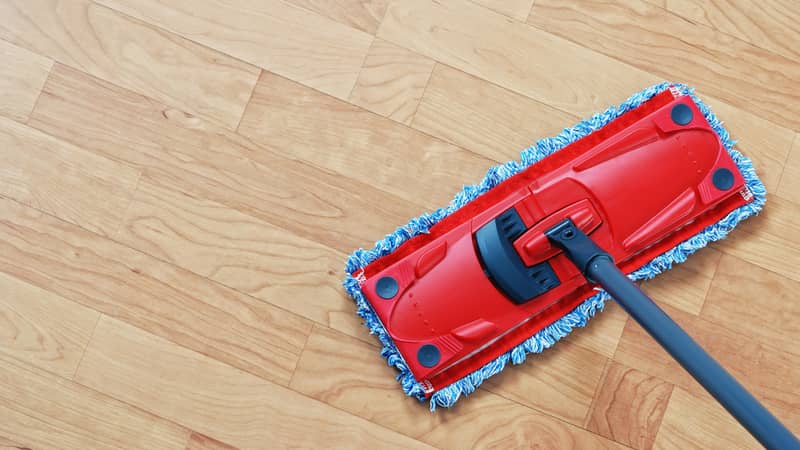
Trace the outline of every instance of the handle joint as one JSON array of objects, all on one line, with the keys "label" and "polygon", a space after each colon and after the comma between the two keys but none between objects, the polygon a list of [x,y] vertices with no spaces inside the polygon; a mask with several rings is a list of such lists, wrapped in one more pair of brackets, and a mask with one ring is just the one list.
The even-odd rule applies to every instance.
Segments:
[{"label": "handle joint", "polygon": [[610,254],[602,249],[579,228],[574,223],[569,217],[549,229],[545,233],[550,242],[564,251],[567,256],[590,282],[597,283],[589,277],[589,268],[593,260],[597,258],[606,258],[613,263],[613,259]]}]

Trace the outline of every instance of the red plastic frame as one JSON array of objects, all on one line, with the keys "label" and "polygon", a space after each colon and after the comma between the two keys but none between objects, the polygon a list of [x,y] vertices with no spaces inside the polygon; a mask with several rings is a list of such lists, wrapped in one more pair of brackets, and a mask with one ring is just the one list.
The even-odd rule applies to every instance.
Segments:
[{"label": "red plastic frame", "polygon": [[[430,233],[409,240],[392,253],[365,267],[362,290],[418,381],[424,386],[428,395],[482,367],[569,312],[596,292],[577,269],[543,237],[544,230],[568,216],[603,248],[611,253],[620,268],[628,274],[749,201],[740,172],[712,129],[689,96],[675,97],[667,90],[602,128],[507,180],[432,227]],[[515,304],[505,297],[485,275],[475,251],[473,232],[513,206],[528,229],[513,244],[526,266],[549,260],[561,285],[523,304]],[[376,294],[376,282],[383,277],[392,277],[398,284],[397,294],[387,300]],[[423,345],[434,345],[439,351],[438,363],[429,368],[419,362],[416,354]],[[733,184],[725,189],[716,188],[711,176],[722,167],[733,173]],[[672,111],[679,103],[692,109],[691,120],[684,124],[672,119]]]}]

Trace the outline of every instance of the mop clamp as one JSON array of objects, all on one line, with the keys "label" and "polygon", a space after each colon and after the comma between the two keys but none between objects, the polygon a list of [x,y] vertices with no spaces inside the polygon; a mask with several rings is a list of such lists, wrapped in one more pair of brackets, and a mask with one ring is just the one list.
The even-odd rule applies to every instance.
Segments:
[{"label": "mop clamp", "polygon": [[590,282],[597,282],[588,277],[588,271],[592,262],[599,258],[604,258],[609,260],[613,265],[613,259],[610,254],[602,249],[576,226],[571,219],[565,219],[554,227],[548,230],[545,234],[552,243],[562,249],[567,256]]},{"label": "mop clamp", "polygon": [[528,267],[514,248],[514,240],[525,232],[525,227],[517,211],[513,207],[479,229],[475,234],[476,251],[484,269],[485,275],[492,281],[496,288],[515,303],[522,304],[558,286],[560,282],[549,262],[542,262]]}]

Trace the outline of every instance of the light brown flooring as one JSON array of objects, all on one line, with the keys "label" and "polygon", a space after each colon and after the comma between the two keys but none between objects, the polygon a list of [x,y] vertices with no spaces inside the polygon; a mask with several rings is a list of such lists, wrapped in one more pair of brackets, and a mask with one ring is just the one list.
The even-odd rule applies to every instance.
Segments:
[{"label": "light brown flooring", "polygon": [[756,442],[615,305],[551,350],[503,373],[452,410],[429,415],[426,406],[404,396],[340,285],[346,253],[371,243],[421,211],[442,206],[462,184],[476,180],[494,163],[514,158],[523,147],[662,79],[692,83],[725,122],[771,192],[765,212],[677,268],[644,286],[661,304],[793,430],[800,433],[800,35],[800,15],[793,0],[631,0],[626,2],[537,0],[0,0],[0,446],[43,449],[141,448],[145,449],[314,448],[757,448]]}]

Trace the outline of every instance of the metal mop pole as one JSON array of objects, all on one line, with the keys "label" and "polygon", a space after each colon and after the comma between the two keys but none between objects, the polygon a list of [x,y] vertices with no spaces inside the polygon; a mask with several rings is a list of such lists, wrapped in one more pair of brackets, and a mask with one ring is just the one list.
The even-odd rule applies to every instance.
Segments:
[{"label": "metal mop pole", "polygon": [[608,253],[603,250],[568,218],[546,232],[551,242],[563,249],[566,255],[581,271],[588,280],[598,284],[609,293],[626,312],[632,317],[674,358],[767,449],[800,449],[800,441],[767,409],[657,305],[619,270]]}]

